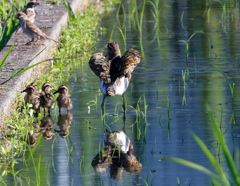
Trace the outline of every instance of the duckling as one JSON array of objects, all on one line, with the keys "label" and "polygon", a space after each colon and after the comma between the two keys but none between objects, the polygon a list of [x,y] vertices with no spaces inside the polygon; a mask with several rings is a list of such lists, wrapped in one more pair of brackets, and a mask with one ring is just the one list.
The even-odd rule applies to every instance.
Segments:
[{"label": "duckling", "polygon": [[61,85],[55,93],[54,91],[54,94],[59,93],[59,94],[57,98],[58,105],[59,109],[59,114],[61,114],[61,108],[66,108],[68,113],[69,111],[72,107],[73,107],[72,102],[71,96],[68,93],[68,89],[65,85]]},{"label": "duckling", "polygon": [[[92,56],[89,62],[89,65],[91,69],[100,79],[101,80],[100,85],[100,89],[103,95],[102,105],[102,109],[103,107],[105,98],[108,96],[112,96],[119,95],[123,97],[124,97],[124,94],[127,89],[131,79],[131,74],[137,65],[140,61],[141,55],[137,50],[131,48],[126,51],[123,56],[121,56],[121,52],[118,43],[114,42],[110,43],[108,43],[107,48],[107,53],[108,59],[105,58],[102,53],[97,53]],[[123,108],[125,108],[125,104],[123,101]]]},{"label": "duckling", "polygon": [[35,110],[36,110],[37,114],[39,112],[40,108],[40,97],[36,92],[36,90],[34,86],[30,85],[28,86],[22,91],[20,92],[25,92],[27,93],[25,97],[25,102],[28,103],[32,104],[32,107],[31,108]]},{"label": "duckling", "polygon": [[41,106],[44,108],[44,116],[45,114],[45,108],[48,108],[48,113],[50,116],[50,109],[52,106],[54,102],[54,100],[51,94],[50,93],[51,90],[56,90],[51,86],[52,85],[48,83],[44,83],[42,86],[42,91],[40,97],[41,102]]}]

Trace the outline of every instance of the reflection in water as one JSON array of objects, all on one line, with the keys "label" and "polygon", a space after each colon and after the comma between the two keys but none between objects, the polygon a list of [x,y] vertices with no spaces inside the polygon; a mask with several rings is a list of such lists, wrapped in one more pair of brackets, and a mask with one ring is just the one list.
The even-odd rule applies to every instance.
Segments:
[{"label": "reflection in water", "polygon": [[[139,173],[142,169],[142,165],[133,154],[132,152],[133,148],[133,146],[129,138],[125,132],[125,122],[124,125],[123,130],[119,131],[112,131],[114,132],[106,131],[106,132],[103,136],[103,143],[104,147],[102,151],[97,154],[93,159],[92,162],[92,166],[99,172],[106,172],[107,168],[110,168],[110,177],[114,179],[119,180],[121,177],[124,169],[128,172],[135,173]],[[125,121],[125,115],[124,117],[124,123]]]},{"label": "reflection in water", "polygon": [[35,120],[33,125],[35,130],[30,132],[29,131],[27,142],[29,145],[36,145],[37,139],[40,133],[41,133],[41,129],[39,123],[38,125],[37,120],[36,122]]},{"label": "reflection in water", "polygon": [[70,133],[69,130],[70,127],[72,122],[73,117],[72,114],[68,113],[65,115],[60,115],[58,116],[58,120],[57,125],[58,125],[60,130],[55,130],[55,132],[57,132],[62,138],[66,138],[69,134]]},{"label": "reflection in water", "polygon": [[40,133],[41,134],[42,132],[44,140],[51,140],[55,133],[58,133],[62,138],[66,138],[69,134],[69,129],[71,125],[73,117],[72,114],[68,113],[65,115],[59,115],[57,125],[59,126],[59,130],[55,129],[53,130],[54,125],[54,121],[52,117],[49,115],[45,117],[44,117],[40,120],[41,124],[40,126],[36,120],[33,125],[35,129],[35,130],[30,133],[29,133],[27,141],[28,144],[32,145],[36,145],[37,139]]},{"label": "reflection in water", "polygon": [[41,127],[44,139],[47,140],[53,139],[52,138],[54,134],[54,131],[53,133],[52,129],[54,125],[54,122],[51,116],[49,115],[50,116],[43,117],[41,120]]}]

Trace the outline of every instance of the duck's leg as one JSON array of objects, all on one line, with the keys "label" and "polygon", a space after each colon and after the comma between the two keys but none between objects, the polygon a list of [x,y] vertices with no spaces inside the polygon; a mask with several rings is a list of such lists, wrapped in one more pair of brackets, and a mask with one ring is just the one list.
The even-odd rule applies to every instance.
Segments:
[{"label": "duck's leg", "polygon": [[124,115],[126,113],[127,109],[126,97],[123,95],[125,94],[122,95],[123,99],[123,106],[122,104]]},{"label": "duck's leg", "polygon": [[51,115],[50,112],[50,108],[48,108],[48,112],[49,116]]}]

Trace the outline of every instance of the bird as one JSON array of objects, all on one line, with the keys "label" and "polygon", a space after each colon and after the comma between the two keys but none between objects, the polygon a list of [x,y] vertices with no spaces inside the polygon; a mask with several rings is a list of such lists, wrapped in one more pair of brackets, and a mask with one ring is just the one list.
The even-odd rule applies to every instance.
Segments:
[{"label": "bird", "polygon": [[[40,5],[39,3],[34,1],[29,1],[31,2],[28,2],[25,8],[22,12],[26,14],[28,18],[29,21],[33,23],[34,23],[36,15],[35,10],[34,8],[38,5]],[[15,33],[17,34],[21,34],[22,33],[22,29],[19,25]]]},{"label": "bird", "polygon": [[35,10],[34,8],[38,5],[40,5],[39,3],[34,1],[31,1],[27,3],[26,7],[23,11],[27,16],[29,21],[33,23],[34,23],[36,15]]},{"label": "bird", "polygon": [[17,12],[19,13],[15,14],[15,18],[19,19],[19,22],[22,29],[23,33],[32,38],[32,40],[26,43],[26,45],[30,45],[33,41],[34,43],[34,38],[37,38],[36,42],[35,40],[35,45],[37,41],[43,39],[48,39],[52,40],[57,43],[59,43],[59,42],[53,39],[48,36],[38,28],[35,24],[30,21],[26,14],[22,12]]},{"label": "bird", "polygon": [[68,93],[69,90],[68,89],[65,85],[61,85],[55,93],[54,91],[54,94],[59,93],[58,98],[57,96],[57,101],[59,109],[59,113],[61,114],[61,108],[66,108],[68,113],[69,111],[72,107],[73,107],[72,102],[71,96]]},{"label": "bird", "polygon": [[34,86],[30,85],[29,85],[22,91],[20,92],[25,92],[27,93],[25,97],[25,103],[28,103],[32,105],[31,108],[35,110],[36,110],[37,115],[40,110],[40,97],[36,92],[36,88]]},{"label": "bird", "polygon": [[[127,89],[131,79],[132,75],[131,75],[133,71],[140,62],[141,54],[136,50],[132,48],[128,49],[121,57],[121,52],[118,43],[112,42],[107,44],[107,55],[105,56],[101,53],[96,53],[91,57],[89,61],[89,65],[91,69],[100,79],[100,89],[103,95],[102,109],[104,105],[104,101],[107,96],[112,96],[119,95],[124,98],[124,94]],[[125,112],[125,101],[123,101],[123,107]]]},{"label": "bird", "polygon": [[41,107],[43,107],[44,109],[44,116],[45,114],[45,108],[49,108],[48,109],[48,113],[50,116],[50,109],[52,106],[54,102],[54,100],[51,94],[50,93],[51,90],[55,90],[51,85],[50,83],[44,83],[42,86],[42,92],[40,94]]}]

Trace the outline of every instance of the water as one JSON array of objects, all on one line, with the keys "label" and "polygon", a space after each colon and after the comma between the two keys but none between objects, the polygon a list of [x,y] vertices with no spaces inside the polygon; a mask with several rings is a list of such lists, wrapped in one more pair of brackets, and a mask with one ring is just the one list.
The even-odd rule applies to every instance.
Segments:
[{"label": "water", "polygon": [[[102,95],[98,92],[99,80],[88,66],[88,60],[80,61],[81,67],[75,69],[71,74],[66,85],[70,88],[74,103],[74,107],[68,115],[70,126],[57,126],[58,116],[53,114],[54,125],[50,124],[49,130],[61,133],[61,129],[66,129],[65,133],[66,139],[56,133],[47,140],[39,133],[37,145],[34,149],[34,158],[26,151],[26,162],[19,161],[14,170],[21,170],[15,178],[15,183],[37,183],[36,175],[39,171],[40,181],[46,185],[145,185],[145,181],[150,185],[159,185],[168,186],[177,185],[177,177],[183,185],[192,185],[196,186],[211,185],[210,179],[205,174],[187,167],[164,160],[161,156],[179,157],[197,163],[214,171],[203,152],[193,139],[191,133],[195,133],[205,143],[209,149],[224,167],[226,163],[218,141],[214,136],[210,114],[213,113],[215,120],[221,128],[231,153],[240,145],[240,131],[238,114],[240,101],[238,96],[240,91],[239,82],[239,4],[231,1],[225,5],[215,1],[208,5],[205,1],[196,2],[192,1],[159,1],[159,35],[154,39],[156,34],[153,7],[150,3],[146,3],[142,29],[142,42],[140,38],[136,18],[131,21],[131,14],[125,17],[124,13],[133,12],[133,18],[135,9],[131,7],[131,1],[124,1],[122,6],[117,6],[113,12],[102,20],[100,25],[107,28],[107,34],[103,36],[95,51],[90,52],[106,52],[106,45],[110,40],[119,43],[123,54],[125,49],[123,40],[117,26],[124,30],[124,22],[126,26],[126,48],[132,47],[140,51],[144,57],[133,73],[131,83],[125,95],[129,105],[124,122],[122,110],[122,98],[118,96],[107,98],[105,121],[112,131],[122,130],[124,123],[126,132],[133,145],[133,153],[142,165],[142,170],[134,174],[125,169],[118,169],[118,179],[113,179],[113,174],[109,168],[100,173],[93,168],[91,164],[94,157],[101,151],[102,137],[104,133],[101,116],[101,107]],[[147,106],[147,125],[146,136],[143,129],[139,140],[137,133],[135,108],[138,100],[145,95]],[[180,40],[188,41],[189,48],[188,57],[186,57],[186,44]],[[9,176],[6,182],[11,185],[14,181],[13,176]],[[233,96],[232,97],[229,84],[235,83]],[[115,24],[115,29],[111,38],[110,33]],[[195,31],[203,33],[196,33],[189,41],[188,40]],[[138,2],[139,12],[143,2]],[[144,113],[143,104],[140,111]],[[183,78],[185,73],[185,82]],[[35,171],[33,162],[35,162]]]}]

